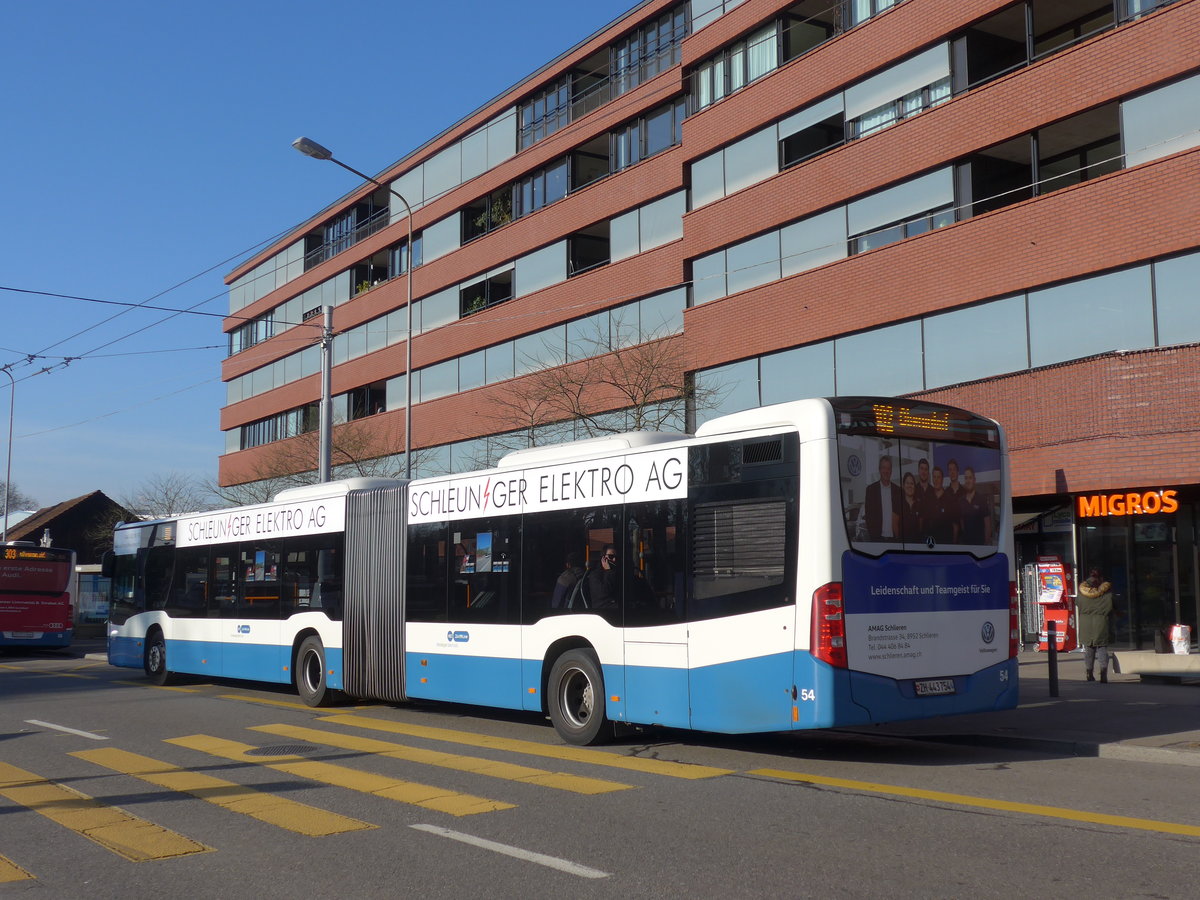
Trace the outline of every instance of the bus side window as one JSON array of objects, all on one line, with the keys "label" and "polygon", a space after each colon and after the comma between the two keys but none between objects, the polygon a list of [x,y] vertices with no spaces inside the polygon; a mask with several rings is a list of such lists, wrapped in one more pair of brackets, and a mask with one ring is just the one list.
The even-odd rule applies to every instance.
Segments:
[{"label": "bus side window", "polygon": [[151,547],[146,556],[144,572],[145,610],[160,610],[167,608],[171,583],[171,575],[175,549],[165,546]]},{"label": "bus side window", "polygon": [[206,612],[208,585],[208,549],[203,548],[176,549],[175,570],[166,612],[174,617],[191,617],[204,616]]}]

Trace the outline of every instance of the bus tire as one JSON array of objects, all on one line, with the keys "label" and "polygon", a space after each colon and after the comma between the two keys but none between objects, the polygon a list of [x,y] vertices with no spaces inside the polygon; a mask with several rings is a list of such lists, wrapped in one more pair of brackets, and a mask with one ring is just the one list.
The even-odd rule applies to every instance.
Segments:
[{"label": "bus tire", "polygon": [[606,721],[604,688],[602,671],[596,655],[589,649],[578,648],[568,651],[557,658],[551,670],[548,685],[548,711],[555,730],[569,744],[588,745],[600,742]]},{"label": "bus tire", "polygon": [[161,686],[168,684],[172,679],[172,675],[167,666],[167,652],[163,635],[161,631],[156,628],[147,637],[144,658],[144,670],[147,677],[153,684]]},{"label": "bus tire", "polygon": [[295,685],[300,698],[310,707],[328,706],[333,701],[335,692],[327,687],[327,673],[323,643],[318,636],[310,635],[301,644],[297,653],[294,674]]}]

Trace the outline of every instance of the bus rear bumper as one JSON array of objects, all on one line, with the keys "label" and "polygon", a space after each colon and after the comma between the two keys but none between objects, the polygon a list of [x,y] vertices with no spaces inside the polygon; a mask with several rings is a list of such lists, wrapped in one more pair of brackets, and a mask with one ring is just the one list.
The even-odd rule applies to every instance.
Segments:
[{"label": "bus rear bumper", "polygon": [[[866,711],[870,723],[879,723],[975,713],[1015,708],[1018,704],[1019,682],[1018,660],[1008,659],[971,674],[922,679],[900,680],[864,673],[848,672],[850,690],[855,706]],[[951,683],[953,693],[942,693]]]},{"label": "bus rear bumper", "polygon": [[73,628],[65,631],[44,632],[0,631],[0,646],[12,647],[63,648],[68,647],[73,641]]}]

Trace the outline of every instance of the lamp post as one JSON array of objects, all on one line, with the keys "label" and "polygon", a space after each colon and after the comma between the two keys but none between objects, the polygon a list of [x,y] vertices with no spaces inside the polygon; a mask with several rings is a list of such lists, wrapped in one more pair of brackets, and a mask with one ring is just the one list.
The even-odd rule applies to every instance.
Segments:
[{"label": "lamp post", "polygon": [[[291,143],[294,148],[305,155],[315,159],[330,161],[366,181],[386,189],[402,203],[406,211],[408,235],[407,253],[408,259],[406,318],[407,326],[405,373],[405,387],[406,391],[404,436],[405,478],[412,479],[411,455],[412,359],[412,285],[415,267],[412,219],[412,210],[406,199],[394,189],[336,159],[330,150],[306,137],[299,137]],[[331,440],[330,429],[322,418],[322,447],[328,447]],[[323,383],[322,410],[329,402],[328,393],[330,389],[327,378]],[[330,330],[333,324],[327,319],[326,326]]]},{"label": "lamp post", "polygon": [[6,365],[0,369],[10,380],[10,410],[8,430],[4,506],[3,531],[0,537],[0,544],[7,543],[7,531],[9,519],[9,500],[12,492],[11,483],[11,474],[13,427],[15,403],[15,380]]}]

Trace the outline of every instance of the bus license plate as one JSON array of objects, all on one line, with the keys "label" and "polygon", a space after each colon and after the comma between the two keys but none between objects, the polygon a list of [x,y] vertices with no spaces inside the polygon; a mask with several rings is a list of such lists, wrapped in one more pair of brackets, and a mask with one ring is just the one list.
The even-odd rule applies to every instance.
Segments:
[{"label": "bus license plate", "polygon": [[928,696],[952,694],[956,692],[953,679],[936,679],[934,680],[917,681],[914,683],[915,693],[919,696]]}]

